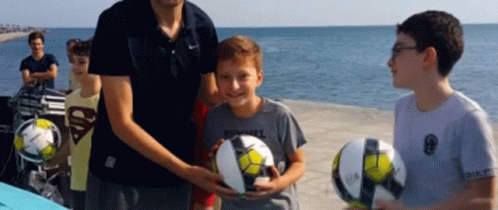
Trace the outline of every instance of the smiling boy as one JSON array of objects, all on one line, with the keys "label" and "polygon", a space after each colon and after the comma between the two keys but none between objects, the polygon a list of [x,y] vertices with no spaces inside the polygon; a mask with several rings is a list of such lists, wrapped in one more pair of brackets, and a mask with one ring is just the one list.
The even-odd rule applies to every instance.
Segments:
[{"label": "smiling boy", "polygon": [[237,200],[236,197],[223,196],[222,209],[269,209],[273,210],[280,209],[299,209],[297,198],[297,191],[295,183],[304,173],[305,167],[303,146],[306,142],[300,127],[289,109],[283,105],[272,100],[258,96],[255,91],[262,84],[263,78],[262,58],[263,54],[259,46],[252,39],[242,36],[233,36],[221,42],[217,49],[217,66],[215,73],[218,90],[226,102],[213,108],[209,113],[206,121],[205,140],[207,148],[212,148],[219,139],[228,139],[238,134],[249,134],[257,137],[267,144],[272,152],[276,167],[272,167],[272,177],[270,182],[255,183],[256,191],[247,193],[247,200]]},{"label": "smiling boy", "polygon": [[408,171],[406,185],[400,202],[379,201],[378,205],[383,209],[492,209],[495,195],[495,179],[496,161],[491,126],[486,112],[475,102],[450,86],[449,75],[454,65],[462,55],[464,47],[463,32],[459,21],[450,14],[440,11],[428,11],[412,16],[397,27],[397,38],[387,65],[391,68],[393,86],[414,91],[398,100],[395,107],[394,146],[401,156]]}]

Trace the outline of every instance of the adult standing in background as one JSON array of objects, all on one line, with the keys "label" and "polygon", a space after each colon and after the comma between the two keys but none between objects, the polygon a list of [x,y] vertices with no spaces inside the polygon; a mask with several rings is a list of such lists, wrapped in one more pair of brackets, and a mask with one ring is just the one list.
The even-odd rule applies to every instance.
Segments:
[{"label": "adult standing in background", "polygon": [[44,84],[47,88],[54,88],[54,81],[57,76],[58,66],[59,65],[55,57],[52,55],[44,52],[44,48],[45,40],[42,32],[35,31],[29,34],[28,38],[28,42],[31,49],[31,55],[22,60],[21,64],[20,69],[22,76],[23,82],[23,86],[29,84],[36,84],[40,83]]},{"label": "adult standing in background", "polygon": [[102,89],[98,118],[93,137],[87,190],[86,209],[187,209],[190,197],[191,182],[211,192],[234,195],[234,191],[216,184],[222,177],[206,169],[191,165],[196,132],[191,120],[193,105],[197,97],[209,104],[214,104],[219,101],[213,73],[215,66],[215,48],[218,42],[214,26],[209,17],[198,7],[184,0],[152,0],[148,1],[120,1],[102,13],[99,19],[94,38],[89,72],[101,75]]}]

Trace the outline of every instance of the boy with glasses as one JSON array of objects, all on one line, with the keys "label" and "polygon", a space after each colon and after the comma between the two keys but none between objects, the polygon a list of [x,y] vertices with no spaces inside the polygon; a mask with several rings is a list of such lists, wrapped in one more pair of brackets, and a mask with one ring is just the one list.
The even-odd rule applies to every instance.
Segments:
[{"label": "boy with glasses", "polygon": [[392,51],[392,56],[388,62],[393,78],[393,87],[411,89],[413,92],[398,100],[395,108],[394,147],[400,154],[408,171],[406,185],[400,202],[377,201],[381,209],[403,209],[407,208],[434,209],[493,209],[496,162],[491,126],[486,113],[478,104],[450,86],[449,75],[452,68],[462,55],[464,47],[463,32],[459,21],[449,13],[438,11],[427,11],[412,16],[397,27],[397,39]]}]

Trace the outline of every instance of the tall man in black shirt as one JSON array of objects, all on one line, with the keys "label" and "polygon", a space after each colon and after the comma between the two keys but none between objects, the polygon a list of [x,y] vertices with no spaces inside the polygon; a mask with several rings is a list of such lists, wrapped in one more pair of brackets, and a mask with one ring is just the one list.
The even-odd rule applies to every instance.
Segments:
[{"label": "tall man in black shirt", "polygon": [[130,207],[140,209],[187,209],[189,201],[191,182],[211,192],[228,195],[234,195],[234,191],[216,184],[222,177],[203,168],[191,165],[193,157],[193,147],[196,135],[191,119],[194,101],[198,97],[209,104],[219,103],[214,77],[215,59],[215,48],[218,42],[214,26],[209,17],[198,7],[184,0],[153,0],[129,1],[125,0],[117,3],[102,13],[96,29],[90,62],[89,72],[101,75],[102,85],[102,93],[98,109],[99,114],[92,141],[87,192],[87,209],[118,209]]}]

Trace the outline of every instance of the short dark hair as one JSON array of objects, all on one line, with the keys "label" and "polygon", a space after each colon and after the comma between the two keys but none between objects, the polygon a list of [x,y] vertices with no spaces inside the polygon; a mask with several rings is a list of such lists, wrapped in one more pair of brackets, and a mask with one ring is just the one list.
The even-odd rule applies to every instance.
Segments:
[{"label": "short dark hair", "polygon": [[459,20],[452,15],[443,11],[428,11],[416,14],[410,17],[400,25],[397,25],[397,34],[404,33],[415,39],[417,50],[420,52],[430,47],[434,47],[437,53],[439,74],[446,77],[450,72],[454,65],[460,58],[463,53],[464,47],[463,30]]},{"label": "short dark hair", "polygon": [[84,56],[90,56],[91,54],[91,50],[93,41],[92,40],[88,40],[86,41],[76,42],[76,45],[71,48],[70,47],[70,52],[75,55]]},{"label": "short dark hair", "polygon": [[82,40],[78,38],[72,38],[68,40],[67,39],[66,46],[66,47],[73,43],[81,42]]},{"label": "short dark hair", "polygon": [[45,43],[44,36],[42,32],[38,31],[33,31],[35,32],[30,33],[28,37],[28,44],[31,44],[32,41],[39,38],[42,40],[42,43]]},{"label": "short dark hair", "polygon": [[248,37],[240,35],[236,35],[223,40],[217,47],[217,63],[216,61],[217,67],[220,62],[227,61],[231,60],[237,63],[243,63],[249,61],[253,64],[258,73],[263,71],[263,53],[261,47],[252,39]]}]

